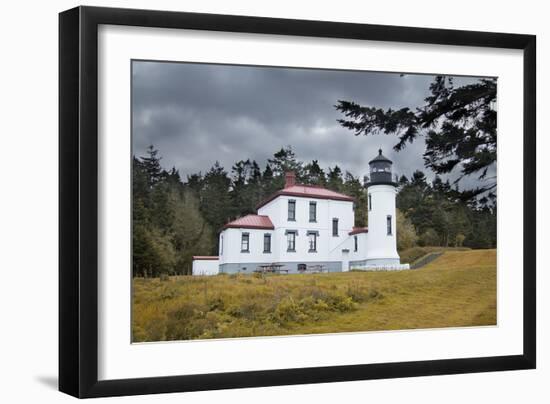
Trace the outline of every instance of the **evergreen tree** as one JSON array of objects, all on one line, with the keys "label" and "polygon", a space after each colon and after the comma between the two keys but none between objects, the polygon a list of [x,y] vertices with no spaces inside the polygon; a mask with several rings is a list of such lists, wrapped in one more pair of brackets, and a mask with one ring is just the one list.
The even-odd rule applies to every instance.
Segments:
[{"label": "evergreen tree", "polygon": [[355,226],[360,227],[368,226],[368,199],[366,189],[358,178],[354,177],[350,172],[346,171],[344,178],[344,182],[342,185],[341,190],[345,195],[351,196],[355,199],[354,206]]},{"label": "evergreen tree", "polygon": [[186,274],[190,275],[192,272],[192,255],[208,255],[214,253],[213,248],[213,240],[216,236],[211,229],[200,213],[198,200],[191,191],[183,192],[183,193],[173,190],[169,197],[174,214],[174,220],[171,226],[172,243],[176,253],[175,272],[179,274]]},{"label": "evergreen tree", "polygon": [[160,181],[163,173],[160,163],[160,157],[158,157],[158,150],[153,147],[155,146],[150,145],[147,150],[147,156],[141,157],[141,163],[144,170],[146,171],[149,182],[150,188]]},{"label": "evergreen tree", "polygon": [[413,225],[409,219],[398,209],[396,209],[397,248],[399,252],[400,251],[416,246],[418,241],[418,237],[415,229]]},{"label": "evergreen tree", "polygon": [[329,167],[328,171],[327,180],[327,188],[328,188],[334,191],[339,192],[343,189],[343,184],[342,171],[338,165],[334,165],[336,167],[332,168]]},{"label": "evergreen tree", "polygon": [[[203,216],[216,232],[233,217],[233,211],[230,194],[231,186],[231,181],[227,173],[217,160],[214,165],[204,176],[200,197],[200,209]],[[218,241],[216,237],[215,243],[215,247],[211,253],[216,253]]]},{"label": "evergreen tree", "polygon": [[232,168],[232,189],[230,193],[232,208],[232,216],[236,217],[255,212],[256,199],[254,193],[253,186],[251,182],[252,178],[253,168],[252,162],[248,159],[245,161],[238,161]]},{"label": "evergreen tree", "polygon": [[263,190],[262,183],[262,176],[260,168],[257,162],[253,159],[251,166],[251,175],[249,181],[249,193],[251,200],[252,213],[255,209],[255,208],[265,197]]},{"label": "evergreen tree", "polygon": [[187,176],[187,180],[185,184],[185,187],[195,193],[195,195],[200,195],[201,189],[202,191],[203,181],[203,177],[201,173],[199,172],[200,173],[192,174]]},{"label": "evergreen tree", "polygon": [[[350,171],[343,174],[339,166],[324,171],[316,160],[304,166],[297,159],[290,147],[276,152],[262,173],[256,161],[241,160],[232,165],[231,178],[218,161],[204,176],[200,173],[188,175],[184,185],[179,173],[174,167],[167,171],[161,167],[157,149],[151,146],[146,157],[139,158],[133,157],[132,184],[133,209],[132,216],[133,276],[158,276],[162,274],[191,274],[192,255],[215,255],[218,251],[218,233],[220,228],[232,218],[254,212],[257,203],[282,188],[282,174],[292,168],[301,173],[301,182],[320,185],[326,182],[326,187],[355,198],[355,226],[367,226],[368,209],[366,187]],[[399,250],[417,244],[421,245],[464,246],[474,248],[494,248],[496,244],[496,209],[495,196],[490,195],[465,202],[460,191],[437,175],[430,184],[422,171],[414,171],[410,179],[403,175],[398,179],[397,212],[397,233]],[[276,164],[278,176],[274,175],[271,163]]]},{"label": "evergreen tree", "polygon": [[337,120],[342,126],[351,130],[357,135],[365,135],[383,133],[398,136],[398,142],[393,148],[397,151],[402,150],[407,143],[411,143],[421,135],[425,136],[426,149],[423,156],[426,167],[438,174],[447,174],[456,169],[459,173],[458,181],[465,176],[476,174],[480,180],[487,180],[481,185],[461,193],[463,199],[470,200],[484,193],[493,193],[496,186],[495,180],[487,177],[488,170],[496,163],[497,137],[496,125],[497,113],[495,109],[497,86],[497,79],[480,79],[476,83],[455,87],[452,78],[444,76],[436,76],[429,87],[430,95],[425,99],[425,103],[414,111],[408,108],[402,108],[397,110],[363,106],[349,101],[339,100],[335,108],[344,114],[345,118]]},{"label": "evergreen tree", "polygon": [[274,178],[273,172],[269,163],[267,163],[262,175],[261,182],[262,200],[275,192],[279,189],[277,184]]},{"label": "evergreen tree", "polygon": [[303,183],[313,185],[325,186],[327,181],[325,173],[323,169],[318,165],[318,160],[314,160],[310,163],[304,166],[304,176]]},{"label": "evergreen tree", "polygon": [[273,173],[274,180],[277,189],[281,189],[284,187],[285,173],[291,171],[295,173],[297,181],[301,182],[303,178],[303,163],[297,160],[294,152],[291,146],[287,146],[282,148],[273,155],[273,158],[268,160],[268,163]]}]

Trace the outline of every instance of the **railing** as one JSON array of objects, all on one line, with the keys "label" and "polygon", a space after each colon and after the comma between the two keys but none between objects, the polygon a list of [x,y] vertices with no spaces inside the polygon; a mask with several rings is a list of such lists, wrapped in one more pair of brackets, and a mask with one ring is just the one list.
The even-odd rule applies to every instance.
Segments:
[{"label": "railing", "polygon": [[423,257],[416,261],[411,265],[411,269],[417,269],[422,267],[430,263],[441,256],[444,252],[433,252]]}]

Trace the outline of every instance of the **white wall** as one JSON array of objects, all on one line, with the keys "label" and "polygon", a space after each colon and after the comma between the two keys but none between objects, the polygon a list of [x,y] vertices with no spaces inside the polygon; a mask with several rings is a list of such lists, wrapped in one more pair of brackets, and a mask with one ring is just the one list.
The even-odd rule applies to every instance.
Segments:
[{"label": "white wall", "polygon": [[[339,261],[341,257],[341,250],[344,246],[345,240],[352,229],[354,221],[353,202],[299,197],[280,196],[257,211],[259,215],[269,215],[275,227],[275,238],[277,242],[276,259],[281,262],[314,261]],[[285,232],[289,230],[298,230],[296,241],[296,252],[288,252]],[[307,231],[318,231],[319,235],[317,239],[317,253],[309,253]],[[288,200],[296,200],[296,221],[288,221]],[[317,203],[317,222],[309,222],[309,204],[312,201]],[[339,232],[338,238],[332,236],[332,218],[339,218],[338,228]]]},{"label": "white wall", "polygon": [[366,259],[367,255],[368,245],[367,246],[368,233],[360,233],[356,234],[358,242],[358,250],[354,252],[354,236],[349,236],[349,240],[348,247],[350,251],[349,255],[350,261]]},{"label": "white wall", "polygon": [[[253,229],[238,229],[230,228],[224,230],[222,233],[224,240],[224,247],[222,256],[220,256],[220,264],[229,263],[246,263],[269,262],[275,261],[274,257],[275,247],[274,243],[276,242],[273,230]],[[271,253],[264,253],[263,244],[264,234],[271,234],[272,238]],[[249,233],[249,252],[245,253],[241,252],[241,241],[243,233]]]},{"label": "white wall", "polygon": [[[396,191],[395,187],[388,185],[373,185],[368,188],[368,194],[371,196],[372,206],[369,206],[368,215],[368,225],[369,229],[368,236],[368,244],[367,259],[399,259],[396,247],[396,212],[395,205]],[[392,224],[392,235],[387,235],[387,216],[391,216]]]},{"label": "white wall", "polygon": [[202,259],[198,260],[193,260],[192,267],[192,275],[215,275],[219,273],[219,260],[215,259],[209,260]]},{"label": "white wall", "polygon": [[[0,346],[0,377],[4,380],[2,394],[3,402],[75,403],[74,399],[56,391],[57,377],[57,219],[57,12],[83,3],[79,1],[60,0],[56,2],[30,0],[25,2],[2,2],[1,11],[5,17],[0,29],[2,40],[2,62],[1,132],[11,152],[5,153],[0,161],[2,171],[21,174],[2,176],[3,196],[0,200],[0,212],[3,280],[0,284],[0,304],[4,329]],[[542,114],[550,109],[550,76],[544,73],[550,70],[550,28],[546,2],[530,0],[515,2],[464,0],[447,6],[438,0],[413,2],[405,0],[381,2],[349,1],[309,3],[286,0],[263,2],[248,0],[221,1],[217,0],[186,1],[158,0],[154,3],[143,0],[88,0],[85,4],[102,6],[164,9],[233,14],[242,14],[278,17],[493,31],[534,33],[538,35],[538,166],[538,263],[550,262],[550,237],[546,230],[550,224],[550,211],[543,208],[550,203],[550,190],[547,184],[550,172],[543,153],[550,148],[550,124]],[[320,404],[338,402],[348,398],[364,398],[371,402],[441,403],[458,404],[478,402],[490,403],[547,402],[550,375],[550,298],[550,270],[539,264],[538,287],[538,365],[537,370],[349,382],[116,398],[96,401],[114,403],[213,403],[271,403],[313,401]],[[36,178],[38,166],[40,180],[30,184],[20,178]],[[33,223],[31,232],[24,223]]]}]

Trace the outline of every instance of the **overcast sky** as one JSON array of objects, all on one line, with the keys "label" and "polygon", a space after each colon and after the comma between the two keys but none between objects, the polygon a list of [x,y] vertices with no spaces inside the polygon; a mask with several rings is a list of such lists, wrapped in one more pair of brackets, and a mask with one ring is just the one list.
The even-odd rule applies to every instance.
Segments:
[{"label": "overcast sky", "polygon": [[[434,177],[423,165],[424,140],[420,138],[400,152],[392,151],[398,138],[386,135],[355,136],[353,132],[340,126],[337,121],[343,115],[333,108],[339,99],[353,101],[360,104],[385,108],[418,107],[428,94],[428,87],[434,76],[386,73],[203,64],[134,61],[132,78],[133,126],[133,151],[136,156],[143,156],[147,146],[153,144],[159,151],[163,168],[177,167],[184,180],[188,174],[207,171],[217,159],[229,173],[235,161],[249,159],[258,161],[263,171],[268,158],[283,146],[291,145],[299,160],[306,162],[317,159],[323,169],[336,164],[358,177],[368,174],[368,162],[376,155],[379,148],[394,162],[394,173],[410,176],[415,169],[423,169],[429,177]],[[456,78],[455,84],[471,82],[473,78]]]}]

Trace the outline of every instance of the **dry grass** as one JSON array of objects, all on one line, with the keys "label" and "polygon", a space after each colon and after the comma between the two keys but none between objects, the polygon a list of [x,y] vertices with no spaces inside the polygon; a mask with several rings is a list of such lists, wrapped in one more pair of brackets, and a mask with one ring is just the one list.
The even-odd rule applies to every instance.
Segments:
[{"label": "dry grass", "polygon": [[322,333],[490,325],[496,324],[496,250],[471,250],[467,251],[449,251],[422,269],[407,271],[385,272],[356,272],[324,274],[255,276],[247,275],[222,275],[211,277],[173,277],[166,281],[155,279],[133,279],[133,338],[134,342],[187,339]]},{"label": "dry grass", "polygon": [[465,247],[440,247],[424,246],[426,247],[416,246],[399,252],[401,262],[413,264],[420,259],[428,254],[436,252],[449,251],[468,251],[472,249]]}]

